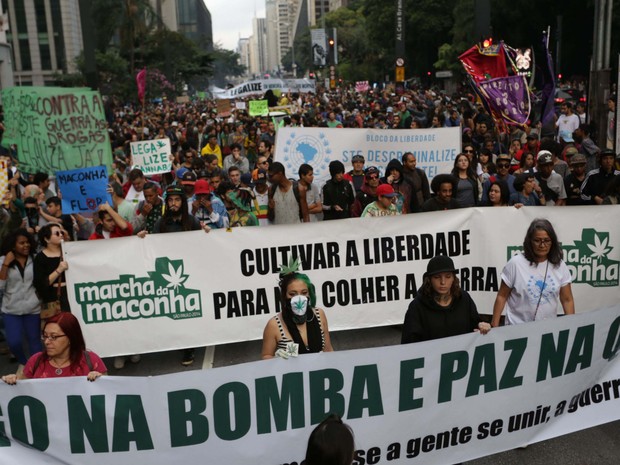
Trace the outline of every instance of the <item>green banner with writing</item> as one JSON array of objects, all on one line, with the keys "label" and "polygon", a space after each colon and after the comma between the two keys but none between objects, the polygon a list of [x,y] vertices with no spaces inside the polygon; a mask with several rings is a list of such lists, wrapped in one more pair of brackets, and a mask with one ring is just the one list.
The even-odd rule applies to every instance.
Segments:
[{"label": "green banner with writing", "polygon": [[249,112],[250,116],[264,116],[268,115],[269,111],[268,102],[267,100],[253,100],[249,102]]}]

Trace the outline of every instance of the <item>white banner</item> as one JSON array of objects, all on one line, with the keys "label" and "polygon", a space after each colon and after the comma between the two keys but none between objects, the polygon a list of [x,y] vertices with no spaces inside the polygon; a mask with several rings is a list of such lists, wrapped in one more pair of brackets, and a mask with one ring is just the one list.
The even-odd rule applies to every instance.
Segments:
[{"label": "white banner", "polygon": [[171,168],[171,162],[170,158],[172,154],[170,138],[163,138],[161,139],[131,142],[130,145],[133,163],[133,167],[141,169],[146,176],[156,174],[169,172]]},{"label": "white banner", "polygon": [[404,153],[411,152],[416,156],[418,168],[424,169],[429,179],[440,173],[450,173],[454,165],[454,160],[461,150],[460,128],[454,128],[391,130],[340,128],[318,128],[282,127],[277,134],[275,160],[284,163],[288,177],[297,177],[298,167],[304,163],[310,164],[314,169],[315,182],[321,185],[330,178],[328,166],[331,161],[339,160],[344,163],[347,171],[353,168],[351,162],[353,156],[360,155],[365,156],[365,167],[376,166],[383,172],[390,161],[394,159],[401,161]]},{"label": "white banner", "polygon": [[15,387],[0,382],[0,453],[1,463],[130,465],[146,463],[154,465],[182,462],[236,465],[263,464],[299,464],[304,457],[309,432],[330,413],[340,414],[355,432],[355,463],[439,465],[466,461],[620,419],[620,306],[594,312],[533,323],[494,329],[485,336],[475,333],[423,343],[300,356],[286,360],[277,359],[208,370],[149,377],[103,377],[90,384],[83,377],[19,381]]},{"label": "white banner", "polygon": [[571,273],[577,312],[616,304],[620,299],[619,275],[620,253],[620,206],[582,207],[476,208],[384,218],[362,218],[289,226],[269,226],[268,235],[263,228],[233,228],[231,232],[222,230],[164,234],[65,244],[65,257],[69,264],[67,275],[69,299],[73,313],[81,320],[86,339],[94,350],[102,356],[122,355],[260,339],[266,322],[278,311],[278,269],[292,257],[300,257],[302,268],[316,286],[317,305],[325,310],[331,330],[339,330],[402,324],[406,310],[420,285],[428,262],[434,255],[445,254],[453,258],[463,288],[471,293],[480,313],[491,314],[503,266],[520,247],[531,220],[542,215],[554,223]]},{"label": "white banner", "polygon": [[316,93],[316,89],[315,80],[311,79],[264,79],[260,80],[255,80],[247,81],[235,87],[225,90],[221,89],[213,90],[212,92],[215,99],[231,99],[250,96],[258,94],[263,94],[268,90],[278,90],[284,93],[292,92],[305,93]]}]

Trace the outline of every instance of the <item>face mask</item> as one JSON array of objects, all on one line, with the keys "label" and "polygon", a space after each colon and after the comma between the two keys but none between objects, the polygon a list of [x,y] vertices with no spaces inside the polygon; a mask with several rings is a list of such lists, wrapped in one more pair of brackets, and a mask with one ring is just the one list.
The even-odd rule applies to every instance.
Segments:
[{"label": "face mask", "polygon": [[290,306],[292,311],[293,321],[297,324],[301,324],[305,323],[306,319],[306,313],[308,302],[308,298],[302,295],[298,295],[290,298]]}]

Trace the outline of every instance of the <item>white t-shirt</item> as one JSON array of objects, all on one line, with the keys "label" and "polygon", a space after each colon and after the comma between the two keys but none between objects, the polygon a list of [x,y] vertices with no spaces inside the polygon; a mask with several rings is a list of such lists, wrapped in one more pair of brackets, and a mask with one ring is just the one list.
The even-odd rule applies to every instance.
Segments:
[{"label": "white t-shirt", "polygon": [[557,267],[546,261],[532,265],[521,253],[513,257],[505,266],[501,274],[502,281],[512,289],[505,306],[506,324],[517,324],[556,317],[558,309],[560,288],[571,283],[571,274],[563,260]]},{"label": "white t-shirt", "polygon": [[558,142],[562,138],[572,138],[572,134],[575,130],[579,128],[580,122],[579,118],[576,114],[567,115],[561,114],[556,122],[556,126],[558,129]]},{"label": "white t-shirt", "polygon": [[135,205],[137,205],[140,201],[144,201],[145,200],[143,191],[138,192],[135,189],[132,184],[129,189],[125,198],[127,201],[131,202]]}]

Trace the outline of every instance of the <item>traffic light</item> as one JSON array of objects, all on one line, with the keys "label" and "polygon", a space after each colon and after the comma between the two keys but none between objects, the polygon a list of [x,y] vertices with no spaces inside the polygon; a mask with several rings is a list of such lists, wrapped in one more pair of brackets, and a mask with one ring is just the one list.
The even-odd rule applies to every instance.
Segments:
[{"label": "traffic light", "polygon": [[327,43],[328,47],[328,59],[329,65],[338,65],[337,36],[337,28],[331,29],[331,33],[328,37]]}]

